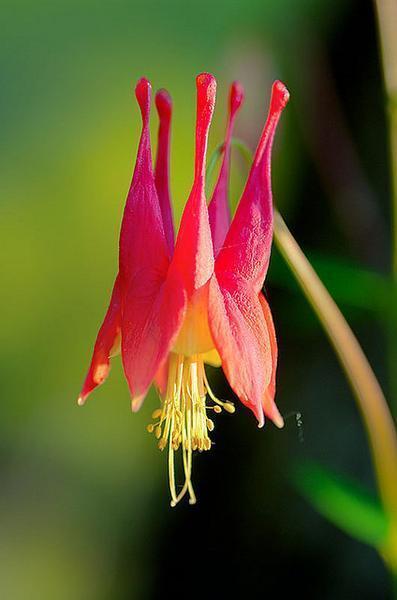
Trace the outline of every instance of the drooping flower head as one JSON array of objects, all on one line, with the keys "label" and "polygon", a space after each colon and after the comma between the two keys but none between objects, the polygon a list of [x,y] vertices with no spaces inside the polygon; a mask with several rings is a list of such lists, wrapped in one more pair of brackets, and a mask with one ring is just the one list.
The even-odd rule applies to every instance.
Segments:
[{"label": "drooping flower head", "polygon": [[[206,155],[209,130],[215,106],[216,82],[212,75],[204,73],[197,77],[197,108],[195,146],[194,178],[175,242],[169,184],[170,129],[172,112],[171,98],[165,90],[159,90],[155,98],[159,121],[157,156],[153,171],[149,128],[151,84],[142,77],[135,90],[142,117],[142,128],[136,163],[121,225],[119,267],[107,313],[98,334],[90,367],[78,401],[82,405],[90,393],[107,378],[111,357],[121,348],[123,366],[130,391],[132,411],[138,410],[152,382],[156,383],[161,404],[152,414],[153,422],[146,427],[157,439],[160,450],[168,448],[169,479],[172,506],[188,493],[191,504],[196,501],[191,478],[193,452],[211,449],[210,433],[214,427],[213,415],[225,411],[233,414],[235,407],[231,402],[218,399],[211,389],[205,371],[205,363],[222,367],[232,389],[244,405],[251,409],[262,428],[266,415],[280,428],[284,422],[274,402],[277,358],[277,344],[271,312],[262,290],[269,263],[273,229],[273,212],[270,169],[272,145],[278,121],[290,95],[284,85],[277,80],[273,85],[269,112],[238,207],[231,222],[228,202],[228,186],[233,125],[244,98],[242,86],[236,82],[231,85],[228,117],[222,164],[209,205],[206,196]],[[180,451],[185,483],[178,487],[175,480],[175,454]]]}]

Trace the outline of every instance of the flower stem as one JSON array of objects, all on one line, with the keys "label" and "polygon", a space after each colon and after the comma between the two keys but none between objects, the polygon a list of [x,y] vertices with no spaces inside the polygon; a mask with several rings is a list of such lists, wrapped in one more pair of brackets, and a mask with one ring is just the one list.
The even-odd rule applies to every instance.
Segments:
[{"label": "flower stem", "polygon": [[[329,339],[344,370],[357,402],[367,432],[379,490],[383,506],[389,520],[389,530],[387,538],[379,550],[393,574],[397,579],[397,438],[395,425],[386,400],[378,381],[356,337],[334,301],[289,230],[280,213],[276,209],[274,221],[274,238],[276,244],[321,323]],[[232,144],[238,148],[249,162],[252,156],[250,151],[244,143],[238,140],[232,140]],[[223,144],[215,150],[208,169],[213,169],[223,150]]]},{"label": "flower stem", "polygon": [[275,242],[323,326],[332,344],[352,388],[365,425],[369,441],[382,503],[390,520],[389,536],[384,545],[380,550],[393,572],[397,573],[397,438],[394,423],[381,388],[362,349],[347,322],[290,232],[280,214],[276,210],[275,215],[274,232]]},{"label": "flower stem", "polygon": [[392,254],[392,269],[394,281],[397,282],[397,37],[396,33],[397,23],[397,2],[394,0],[374,0],[376,5],[384,76],[385,87],[387,99],[389,118],[390,156],[391,162],[392,184],[392,241],[393,245]]},{"label": "flower stem", "polygon": [[[392,256],[391,263],[392,268],[393,298],[390,310],[395,310],[397,295],[397,37],[396,33],[397,21],[397,0],[375,0],[378,21],[379,37],[383,66],[383,70],[389,120],[389,133],[391,180],[391,217]],[[397,360],[397,328],[395,324],[395,319],[391,316],[386,322],[389,345],[389,370],[390,386],[394,410],[394,414],[397,415],[397,372],[396,368]]]}]

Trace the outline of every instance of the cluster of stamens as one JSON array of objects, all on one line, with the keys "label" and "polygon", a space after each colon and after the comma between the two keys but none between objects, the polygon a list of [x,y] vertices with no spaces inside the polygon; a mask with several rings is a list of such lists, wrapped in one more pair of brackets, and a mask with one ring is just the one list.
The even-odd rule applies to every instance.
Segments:
[{"label": "cluster of stamens", "polygon": [[[161,400],[161,408],[155,410],[152,414],[153,423],[147,425],[147,431],[154,434],[158,441],[159,450],[164,450],[168,445],[168,463],[171,498],[171,506],[175,506],[189,492],[189,503],[194,504],[196,499],[191,480],[192,464],[192,453],[197,450],[200,452],[210,450],[212,443],[208,433],[214,430],[214,421],[206,415],[209,410],[218,415],[223,410],[234,414],[235,406],[229,401],[224,402],[216,398],[209,385],[205,372],[203,357],[199,354],[187,357],[181,354],[170,354],[167,389]],[[185,482],[178,494],[176,490],[174,453],[181,448]],[[208,399],[213,403],[208,405]]]}]

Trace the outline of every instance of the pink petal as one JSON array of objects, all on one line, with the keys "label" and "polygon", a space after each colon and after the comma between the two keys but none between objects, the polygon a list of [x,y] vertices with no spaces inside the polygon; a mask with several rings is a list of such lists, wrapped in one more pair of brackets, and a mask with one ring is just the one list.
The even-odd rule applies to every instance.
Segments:
[{"label": "pink petal", "polygon": [[214,258],[207,204],[205,194],[205,162],[209,129],[215,105],[216,81],[212,75],[204,73],[196,78],[197,92],[196,152],[195,161],[195,173],[193,186],[182,216],[181,223],[175,247],[171,268],[177,269],[182,276],[189,297],[209,280],[213,272]]},{"label": "pink petal", "polygon": [[289,94],[282,82],[276,81],[273,85],[269,114],[259,142],[249,176],[235,215],[222,248],[217,258],[215,268],[217,274],[222,273],[238,274],[239,278],[251,283],[258,294],[262,287],[269,263],[273,231],[273,211],[271,185],[271,150],[276,129],[281,113],[289,98]]},{"label": "pink petal", "polygon": [[217,256],[226,236],[230,223],[230,212],[228,198],[229,175],[230,167],[231,143],[234,124],[237,113],[243,102],[244,98],[244,92],[243,88],[239,82],[233,82],[230,90],[229,103],[229,112],[226,133],[223,158],[219,174],[208,209],[214,248],[214,255]]},{"label": "pink petal", "polygon": [[131,286],[125,298],[122,326],[122,354],[124,370],[132,397],[132,409],[135,411],[139,409],[151,383],[165,362],[182,324],[186,308],[186,297],[182,283],[177,272],[170,272],[165,280],[165,272],[162,276],[162,281],[149,281],[146,277],[142,278],[141,285]]},{"label": "pink petal", "polygon": [[210,285],[209,310],[209,322],[212,335],[217,349],[221,357],[223,369],[230,385],[241,401],[252,410],[258,420],[260,428],[264,424],[263,405],[264,395],[271,381],[272,373],[272,354],[269,334],[262,307],[257,293],[246,283],[234,277],[218,277],[213,276]]},{"label": "pink petal", "polygon": [[160,395],[163,395],[166,391],[168,379],[169,361],[169,356],[160,366],[154,378],[155,384],[158,391]]},{"label": "pink petal", "polygon": [[81,405],[84,404],[88,396],[95,388],[103,383],[109,374],[110,368],[110,358],[119,341],[121,320],[120,315],[120,293],[119,276],[115,281],[109,306],[105,316],[104,320],[98,333],[89,370],[79,397],[77,402]]},{"label": "pink petal", "polygon": [[120,251],[119,262],[122,287],[128,286],[145,271],[166,271],[169,262],[168,249],[164,232],[162,215],[155,185],[152,167],[149,125],[151,88],[150,83],[143,77],[136,86],[136,96],[141,110],[143,125],[134,172],[124,211],[120,236]]},{"label": "pink petal", "polygon": [[174,245],[174,230],[170,196],[169,173],[170,137],[170,129],[172,110],[172,103],[171,98],[166,90],[159,90],[156,94],[155,100],[160,122],[159,124],[157,154],[155,168],[155,183],[160,204],[164,229],[170,256],[172,256]]},{"label": "pink petal", "polygon": [[120,242],[120,272],[122,287],[122,354],[123,366],[133,400],[132,405],[134,410],[138,409],[156,373],[166,358],[182,323],[185,306],[185,294],[178,273],[167,275],[169,264],[169,253],[163,227],[163,221],[156,189],[152,167],[149,126],[150,100],[150,83],[142,78],[136,88],[136,96],[142,112],[143,127],[134,174],[124,213]]},{"label": "pink petal", "polygon": [[269,336],[271,355],[271,378],[263,398],[263,407],[265,415],[272,420],[277,427],[282,428],[284,424],[283,418],[279,412],[274,400],[276,388],[276,377],[278,353],[278,349],[275,329],[271,312],[269,305],[263,294],[261,292],[258,297],[262,307],[264,318],[266,323]]}]

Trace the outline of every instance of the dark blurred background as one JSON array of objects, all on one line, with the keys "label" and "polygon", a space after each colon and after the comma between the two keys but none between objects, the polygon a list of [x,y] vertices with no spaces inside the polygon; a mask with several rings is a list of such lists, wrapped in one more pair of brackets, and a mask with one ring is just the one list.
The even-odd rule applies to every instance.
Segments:
[{"label": "dark blurred background", "polygon": [[[7,600],[125,600],[179,597],[289,596],[321,599],[388,598],[388,575],[375,551],[346,536],[323,519],[297,493],[290,479],[294,466],[312,460],[351,476],[375,492],[371,463],[360,418],[344,376],[318,322],[275,249],[266,287],[277,327],[280,350],[277,403],[286,418],[285,430],[277,431],[270,423],[261,431],[246,408],[217,419],[214,449],[193,461],[198,505],[169,507],[166,460],[144,429],[157,402],[152,392],[139,413],[132,416],[120,362],[115,359],[110,379],[81,410],[76,400],[117,267],[118,230],[135,157],[140,123],[132,88],[142,74],[151,79],[154,89],[167,86],[174,99],[172,191],[178,219],[191,184],[196,74],[206,69],[218,78],[218,101],[210,142],[212,150],[223,138],[228,84],[238,77],[246,87],[246,104],[238,120],[237,135],[254,148],[264,121],[272,80],[280,77],[292,92],[278,132],[273,167],[275,202],[350,321],[386,391],[389,385],[382,289],[389,267],[389,203],[386,117],[373,8],[368,0],[203,0],[199,3],[181,1],[3,0],[0,66],[2,290],[0,444],[0,598]],[[244,164],[234,155],[232,202],[237,200],[245,174]],[[212,372],[215,387],[223,397],[229,394],[221,373]]]}]

